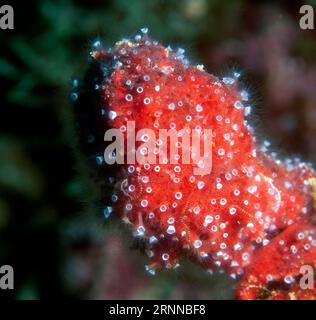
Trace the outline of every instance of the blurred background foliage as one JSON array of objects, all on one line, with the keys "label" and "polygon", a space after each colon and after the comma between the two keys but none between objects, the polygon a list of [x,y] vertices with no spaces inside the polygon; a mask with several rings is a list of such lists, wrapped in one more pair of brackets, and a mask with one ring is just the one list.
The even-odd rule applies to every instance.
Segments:
[{"label": "blurred background foliage", "polygon": [[250,91],[255,113],[253,121],[260,135],[272,140],[273,148],[283,156],[293,153],[311,161],[316,162],[316,145],[314,141],[316,126],[316,50],[315,31],[299,30],[299,6],[308,3],[316,6],[316,1],[286,1],[156,0],[91,0],[87,1],[57,0],[32,0],[25,3],[6,2],[15,8],[15,30],[0,31],[1,52],[0,57],[1,96],[0,106],[0,265],[11,264],[15,269],[15,291],[4,293],[7,297],[19,299],[33,299],[59,297],[87,299],[144,298],[170,299],[175,298],[210,299],[232,299],[234,283],[223,275],[210,276],[191,264],[185,264],[176,272],[163,272],[152,278],[145,274],[143,267],[147,259],[138,252],[129,248],[130,239],[127,230],[114,220],[102,221],[102,210],[94,205],[96,191],[74,149],[73,112],[69,97],[71,79],[82,76],[87,66],[87,58],[91,44],[99,37],[108,47],[122,37],[133,36],[142,26],[148,26],[152,36],[164,44],[184,47],[192,62],[205,64],[207,70],[218,75],[230,74],[236,69],[242,72],[242,86]]}]

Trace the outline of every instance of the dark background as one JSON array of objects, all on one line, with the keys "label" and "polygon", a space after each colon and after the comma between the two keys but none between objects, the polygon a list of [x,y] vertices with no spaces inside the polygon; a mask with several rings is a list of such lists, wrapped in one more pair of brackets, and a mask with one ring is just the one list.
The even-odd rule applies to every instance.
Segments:
[{"label": "dark background", "polygon": [[316,32],[299,29],[299,7],[303,4],[313,4],[316,12],[316,1],[284,1],[160,0],[144,1],[138,0],[92,0],[86,1],[54,0],[34,1],[17,2],[0,0],[0,4],[11,4],[15,11],[15,30],[0,30],[0,77],[1,81],[0,102],[0,265],[9,264],[15,268],[15,289],[9,292],[0,292],[2,296],[18,299],[68,298],[91,299],[131,298],[182,299],[224,299],[233,298],[234,283],[223,275],[208,276],[198,267],[186,263],[178,272],[163,272],[152,278],[145,274],[143,266],[147,260],[140,252],[130,249],[130,233],[114,219],[103,221],[101,208],[95,205],[97,189],[89,178],[87,171],[74,147],[73,108],[69,98],[71,78],[82,77],[87,65],[89,47],[98,36],[108,47],[121,38],[133,35],[143,26],[149,26],[150,35],[166,45],[184,47],[192,62],[204,64],[209,72],[219,75],[229,75],[235,70],[241,71],[243,86],[249,91],[255,114],[253,121],[259,136],[272,140],[272,149],[280,153],[281,157],[293,154],[316,163]]}]

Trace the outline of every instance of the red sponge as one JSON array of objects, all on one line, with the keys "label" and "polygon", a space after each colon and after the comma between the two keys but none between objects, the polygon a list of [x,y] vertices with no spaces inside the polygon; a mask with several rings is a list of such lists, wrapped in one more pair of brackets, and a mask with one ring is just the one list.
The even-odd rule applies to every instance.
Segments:
[{"label": "red sponge", "polygon": [[[314,268],[316,261],[316,238],[313,217],[315,213],[315,171],[307,164],[297,159],[279,159],[272,153],[267,153],[267,145],[257,143],[254,131],[246,120],[251,111],[247,93],[239,88],[238,80],[239,74],[235,73],[230,77],[220,79],[204,71],[203,66],[190,65],[182,49],[176,51],[166,48],[149,38],[145,31],[133,40],[122,40],[109,50],[97,50],[90,53],[100,65],[111,62],[111,71],[99,87],[98,92],[107,115],[103,125],[120,131],[125,136],[120,150],[116,150],[116,157],[122,160],[113,197],[113,211],[125,222],[129,224],[135,236],[143,239],[151,262],[146,268],[152,275],[158,267],[176,268],[182,259],[188,258],[196,262],[209,271],[216,269],[229,273],[233,278],[242,278],[236,296],[241,299],[270,298],[316,298],[316,291],[299,288],[300,266],[307,264]],[[135,147],[143,162],[126,158],[133,142],[127,134],[136,133]],[[178,141],[159,139],[161,133],[170,129],[177,133]],[[201,142],[201,154],[209,157],[200,157],[192,138],[197,133]],[[189,140],[185,140],[184,133],[188,133]],[[189,163],[184,161],[189,154]],[[211,159],[212,166],[205,162]]]}]

